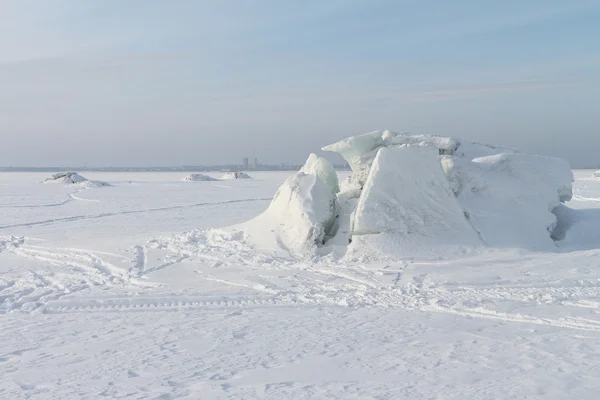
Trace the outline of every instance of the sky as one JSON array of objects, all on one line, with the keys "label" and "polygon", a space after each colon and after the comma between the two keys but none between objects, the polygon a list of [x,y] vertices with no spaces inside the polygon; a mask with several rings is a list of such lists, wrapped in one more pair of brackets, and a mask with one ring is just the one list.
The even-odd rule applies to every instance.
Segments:
[{"label": "sky", "polygon": [[315,0],[293,1],[269,0],[0,0],[0,166],[164,166],[239,163],[243,157],[257,158],[264,163],[303,162],[309,153],[342,138],[378,129],[444,135],[512,147],[530,153],[564,157],[575,167],[600,165],[600,0]]}]

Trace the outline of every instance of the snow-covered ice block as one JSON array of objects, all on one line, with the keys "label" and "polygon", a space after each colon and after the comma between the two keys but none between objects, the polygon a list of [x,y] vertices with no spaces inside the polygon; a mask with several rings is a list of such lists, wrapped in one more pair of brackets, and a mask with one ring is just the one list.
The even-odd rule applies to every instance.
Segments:
[{"label": "snow-covered ice block", "polygon": [[252,179],[248,174],[241,172],[229,172],[224,174],[221,178],[221,179],[225,180],[244,179]]},{"label": "snow-covered ice block", "polygon": [[328,160],[313,153],[311,153],[306,162],[300,171],[308,174],[312,174],[317,176],[330,187],[333,193],[338,193],[340,190],[337,173],[334,168]]},{"label": "snow-covered ice block", "polygon": [[493,247],[507,247],[549,250],[555,247],[551,234],[556,224],[556,216],[551,212],[562,202],[571,200],[573,175],[567,162],[556,158],[512,153],[476,158],[471,161],[456,159],[443,161],[448,178],[454,183],[454,189],[463,208],[467,211],[471,223],[481,234],[486,243]]},{"label": "snow-covered ice block", "polygon": [[218,179],[202,174],[198,173],[197,173],[193,173],[188,175],[181,179],[181,181],[187,181],[185,182],[196,181],[218,181]]},{"label": "snow-covered ice block", "polygon": [[375,156],[378,149],[386,144],[382,135],[387,132],[379,130],[355,136],[353,136],[322,148],[325,151],[337,152],[345,159],[352,169],[355,180],[362,186],[368,173],[368,170]]},{"label": "snow-covered ice block", "polygon": [[348,163],[354,172],[360,163],[359,157],[384,145],[385,143],[382,136],[384,132],[379,130],[347,138],[333,144],[324,147],[321,149],[325,151],[338,152]]},{"label": "snow-covered ice block", "polygon": [[296,254],[311,254],[325,241],[326,237],[334,233],[336,227],[337,199],[330,187],[326,184],[317,175],[298,172],[286,180],[276,193],[267,210],[256,218],[236,227],[246,232],[250,242],[260,248],[278,250],[283,249]]},{"label": "snow-covered ice block", "polygon": [[441,156],[453,156],[470,159],[502,153],[517,152],[514,150],[485,144],[462,141],[456,138],[425,134],[396,133],[389,130],[379,130],[351,137],[330,145],[323,147],[324,151],[338,152],[351,166],[353,174],[349,182],[362,187],[366,180],[370,168],[379,148],[386,147],[395,147],[406,145],[417,147],[428,147],[434,149]]},{"label": "snow-covered ice block", "polygon": [[438,154],[453,155],[459,146],[459,141],[455,138],[421,134],[417,135],[409,134],[394,134],[386,140],[386,146],[403,145],[407,145],[423,147],[431,147],[437,149]]},{"label": "snow-covered ice block", "polygon": [[410,253],[423,247],[457,245],[477,246],[481,244],[477,234],[468,222],[463,211],[449,186],[440,162],[438,152],[429,148],[403,146],[380,149],[374,161],[354,214],[352,235],[365,235],[360,242],[371,241],[375,236],[384,235],[386,240],[375,239],[381,246],[385,241],[393,247],[380,249],[388,253]]}]

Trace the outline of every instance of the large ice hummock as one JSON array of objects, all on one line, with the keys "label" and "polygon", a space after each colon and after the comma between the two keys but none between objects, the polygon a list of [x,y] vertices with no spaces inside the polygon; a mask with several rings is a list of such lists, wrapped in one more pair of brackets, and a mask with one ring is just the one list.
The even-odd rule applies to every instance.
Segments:
[{"label": "large ice hummock", "polygon": [[320,246],[343,247],[356,251],[372,251],[372,255],[403,257],[429,253],[444,254],[454,248],[462,252],[469,248],[488,247],[506,247],[548,250],[555,248],[553,232],[557,225],[556,209],[572,197],[573,174],[565,161],[555,158],[522,154],[513,149],[431,135],[398,134],[388,130],[381,130],[347,138],[322,149],[340,153],[352,168],[352,176],[339,184],[334,169],[324,158],[311,154],[301,172],[288,179],[280,189],[268,210],[251,224],[255,236],[272,237],[271,244],[298,252],[313,252]]}]

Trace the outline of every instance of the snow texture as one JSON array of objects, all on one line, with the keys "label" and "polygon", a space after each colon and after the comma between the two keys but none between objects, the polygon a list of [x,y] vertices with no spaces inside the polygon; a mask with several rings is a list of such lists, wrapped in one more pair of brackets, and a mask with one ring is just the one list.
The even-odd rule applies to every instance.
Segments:
[{"label": "snow texture", "polygon": [[198,181],[218,181],[218,179],[202,174],[198,173],[193,173],[188,175],[181,179],[181,181],[187,182]]},{"label": "snow texture", "polygon": [[329,186],[334,194],[338,193],[340,190],[337,173],[334,168],[328,160],[313,153],[311,153],[306,162],[300,171],[309,174],[313,174],[319,177],[325,183]]},{"label": "snow texture", "polygon": [[[45,176],[40,173],[0,173],[0,398],[14,400],[37,399],[217,399],[222,400],[255,399],[469,399],[476,400],[549,399],[597,400],[600,387],[598,368],[600,361],[600,183],[591,170],[576,171],[572,200],[553,209],[563,234],[551,251],[531,251],[525,248],[489,248],[455,257],[444,253],[432,260],[428,252],[409,258],[376,259],[356,245],[369,234],[353,238],[354,258],[326,256],[300,259],[255,248],[243,232],[216,228],[245,222],[265,211],[276,189],[291,176],[285,172],[255,172],[253,181],[205,185],[173,184],[181,173],[90,172],[87,177],[107,179],[111,190],[84,189],[77,185],[39,185]],[[358,199],[347,199],[343,189],[339,196],[342,209],[353,209]]]},{"label": "snow texture", "polygon": [[299,172],[286,180],[277,192],[268,208],[262,215],[238,227],[249,235],[251,240],[259,247],[266,249],[284,249],[296,255],[313,254],[318,246],[323,244],[327,238],[333,234],[336,228],[337,206],[336,196],[325,182],[315,174],[307,174]]},{"label": "snow texture", "polygon": [[600,170],[599,170],[595,172],[593,176],[595,178],[600,178]]},{"label": "snow texture", "polygon": [[224,174],[221,178],[221,179],[226,180],[245,179],[252,179],[248,174],[241,172],[229,172]]}]

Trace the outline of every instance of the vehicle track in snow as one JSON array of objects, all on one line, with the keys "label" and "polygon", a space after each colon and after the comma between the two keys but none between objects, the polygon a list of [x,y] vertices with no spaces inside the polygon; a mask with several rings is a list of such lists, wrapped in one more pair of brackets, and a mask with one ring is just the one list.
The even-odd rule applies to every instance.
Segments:
[{"label": "vehicle track in snow", "polygon": [[243,199],[218,202],[210,202],[164,207],[160,207],[138,210],[133,210],[98,214],[92,215],[81,215],[65,217],[15,224],[0,226],[0,230],[21,227],[27,227],[41,225],[47,225],[65,222],[71,222],[85,220],[91,220],[117,216],[126,215],[133,215],[154,212],[167,211],[190,208],[208,206],[216,206],[230,204],[250,202],[270,201],[272,198],[253,198],[251,199]]},{"label": "vehicle track in snow", "polygon": [[170,296],[148,296],[113,298],[76,299],[52,301],[45,305],[43,310],[47,313],[80,312],[126,312],[149,311],[178,311],[205,308],[211,308],[215,309],[226,308],[272,307],[292,306],[305,305],[305,304],[267,296],[197,296],[174,295]]},{"label": "vehicle track in snow", "polygon": [[[600,331],[600,283],[580,280],[578,284],[561,285],[560,281],[552,285],[532,282],[488,287],[436,283],[426,274],[413,274],[419,270],[407,271],[407,264],[397,265],[398,269],[369,269],[364,266],[322,262],[316,263],[280,258],[272,254],[259,254],[236,233],[209,230],[150,240],[149,244],[134,246],[131,259],[118,254],[73,248],[51,248],[29,245],[24,238],[9,237],[0,241],[0,251],[9,251],[13,254],[38,260],[51,267],[40,271],[30,271],[20,279],[0,281],[0,310],[42,311],[51,313],[72,312],[105,312],[170,311],[202,309],[287,306],[396,308],[450,314],[473,318],[492,319],[509,323],[523,323],[552,326],[559,328]],[[241,294],[224,296],[191,295],[178,292],[163,295],[144,292],[143,288],[157,285],[141,279],[156,271],[175,266],[184,260],[191,264],[198,263],[197,275],[200,279],[231,287]],[[103,285],[143,291],[141,295],[116,297],[79,298],[71,294]],[[157,265],[148,266],[148,248],[165,252]],[[559,307],[560,313],[549,318],[537,315],[545,307]],[[129,270],[107,261],[106,257],[130,264]],[[235,268],[238,273],[219,275],[222,268]],[[569,310],[589,313],[585,318]],[[519,308],[520,312],[511,312],[512,308]]]},{"label": "vehicle track in snow", "polygon": [[151,283],[142,281],[125,269],[117,266],[103,258],[100,255],[118,259],[122,257],[111,253],[87,251],[83,249],[63,248],[52,248],[28,245],[25,238],[10,237],[0,240],[0,252],[4,251],[37,261],[35,265],[25,270],[15,270],[4,273],[0,278],[0,313],[18,310],[29,312],[38,310],[48,302],[94,287],[103,287],[138,288],[152,286],[156,286]]},{"label": "vehicle track in snow", "polygon": [[[489,319],[507,323],[520,323],[540,325],[569,329],[600,332],[600,319],[577,317],[562,317],[550,318],[520,313],[503,312],[484,307],[485,301],[480,304],[469,307],[464,304],[468,299],[458,297],[454,298],[448,294],[435,290],[419,290],[416,286],[404,288],[400,291],[362,292],[353,292],[353,286],[326,291],[317,284],[309,288],[297,288],[293,291],[283,291],[274,295],[259,294],[232,296],[193,296],[176,294],[164,296],[142,296],[113,298],[61,299],[48,301],[41,310],[47,313],[83,312],[154,312],[236,308],[295,307],[376,307],[408,309],[418,311],[452,314],[463,317]],[[594,309],[600,313],[600,304],[583,300],[578,304],[564,304],[564,306],[576,305]]]},{"label": "vehicle track in snow", "polygon": [[0,206],[0,208],[16,209],[23,208],[27,209],[44,208],[60,207],[74,201],[100,202],[100,200],[87,199],[76,196],[80,192],[90,189],[88,188],[80,188],[72,192],[67,194],[67,198],[64,200],[59,202],[35,205],[30,204],[20,205],[4,205]]}]

